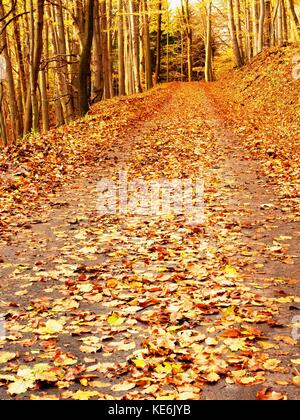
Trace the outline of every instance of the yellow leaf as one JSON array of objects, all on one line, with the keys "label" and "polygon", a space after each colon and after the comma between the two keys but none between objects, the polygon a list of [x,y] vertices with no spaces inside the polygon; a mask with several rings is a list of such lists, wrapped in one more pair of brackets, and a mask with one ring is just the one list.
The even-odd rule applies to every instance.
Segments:
[{"label": "yellow leaf", "polygon": [[293,364],[300,365],[300,359],[292,359],[291,361]]},{"label": "yellow leaf", "polygon": [[214,346],[218,344],[218,340],[216,338],[208,337],[205,341],[206,345],[210,346]]},{"label": "yellow leaf", "polygon": [[80,346],[80,351],[83,353],[88,354],[92,354],[96,353],[100,351],[102,346],[93,346],[84,345]]},{"label": "yellow leaf", "polygon": [[131,361],[135,364],[135,366],[138,368],[142,368],[142,369],[148,364],[142,359],[135,359]]},{"label": "yellow leaf", "polygon": [[35,395],[30,395],[30,400],[38,401],[39,400],[50,401],[55,400],[59,401],[60,399],[59,397],[52,395],[39,395],[41,396]]},{"label": "yellow leaf", "polygon": [[278,346],[273,343],[264,341],[258,341],[259,346],[263,349],[265,350],[269,350],[270,349],[275,348]]},{"label": "yellow leaf", "polygon": [[133,342],[129,343],[122,343],[116,346],[117,350],[120,351],[127,351],[132,350],[136,348],[136,344]]},{"label": "yellow leaf", "polygon": [[285,336],[278,335],[274,337],[275,340],[284,342],[285,343],[289,345],[293,345],[293,346],[297,345],[297,341],[292,338],[293,337]]},{"label": "yellow leaf", "polygon": [[88,380],[86,378],[82,378],[81,380],[80,378],[80,384],[85,387],[87,387],[89,384]]},{"label": "yellow leaf", "polygon": [[242,377],[239,381],[239,383],[241,383],[245,385],[251,384],[257,381],[257,378],[253,377]]},{"label": "yellow leaf", "polygon": [[99,392],[95,391],[80,391],[80,390],[78,391],[72,395],[72,398],[75,400],[88,400],[94,397],[98,397],[100,396]]},{"label": "yellow leaf", "polygon": [[107,322],[108,322],[110,326],[119,326],[123,324],[125,322],[126,318],[120,317],[115,313],[108,317]]},{"label": "yellow leaf", "polygon": [[37,332],[43,335],[47,335],[47,334],[51,335],[59,333],[63,331],[63,325],[57,321],[53,320],[48,320],[45,325],[45,327],[43,327],[39,328]]},{"label": "yellow leaf", "polygon": [[117,392],[127,391],[132,389],[135,388],[136,384],[128,382],[123,382],[123,383],[112,386],[111,390]]},{"label": "yellow leaf", "polygon": [[278,385],[285,386],[289,385],[289,382],[287,381],[281,380],[280,380],[276,381],[277,386]]},{"label": "yellow leaf", "polygon": [[293,382],[296,386],[300,387],[300,376],[299,375],[294,377],[293,378]]},{"label": "yellow leaf", "polygon": [[223,270],[225,274],[229,277],[237,277],[238,273],[237,269],[235,267],[228,265],[223,269],[225,270]]},{"label": "yellow leaf", "polygon": [[280,360],[276,359],[270,359],[266,361],[263,365],[264,369],[272,371],[276,370],[276,369],[279,365],[281,362]]},{"label": "yellow leaf", "polygon": [[109,383],[98,381],[94,381],[90,382],[90,384],[91,387],[100,388],[107,388],[111,386],[111,383]]},{"label": "yellow leaf", "polygon": [[18,355],[17,353],[9,352],[0,352],[0,364],[3,364],[8,362],[16,358]]},{"label": "yellow leaf", "polygon": [[207,381],[212,383],[214,382],[218,382],[220,380],[220,376],[216,373],[214,372],[212,372],[210,373],[204,377]]},{"label": "yellow leaf", "polygon": [[236,339],[229,338],[224,340],[224,345],[225,343],[228,347],[229,345],[230,350],[234,352],[245,349],[245,339],[240,339],[238,338]]},{"label": "yellow leaf", "polygon": [[21,394],[26,393],[29,388],[33,388],[34,386],[34,382],[32,381],[25,381],[21,379],[19,380],[17,380],[9,385],[8,388],[8,393],[12,395],[17,395]]},{"label": "yellow leaf", "polygon": [[78,287],[78,288],[80,291],[80,292],[84,293],[88,293],[92,291],[93,289],[93,285],[91,284],[80,284]]}]

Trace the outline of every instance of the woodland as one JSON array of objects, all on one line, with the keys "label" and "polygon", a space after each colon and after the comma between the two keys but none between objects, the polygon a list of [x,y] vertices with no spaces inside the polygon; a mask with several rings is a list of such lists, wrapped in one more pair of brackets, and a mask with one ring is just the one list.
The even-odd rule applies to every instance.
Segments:
[{"label": "woodland", "polygon": [[120,95],[130,95],[148,90],[159,83],[177,81],[213,80],[221,72],[230,67],[233,60],[235,66],[240,67],[247,63],[265,48],[284,45],[298,40],[300,32],[299,12],[293,0],[268,1],[246,0],[207,2],[191,2],[187,0],[172,4],[165,1],[142,0],[98,1],[13,1],[0,2],[1,44],[0,50],[3,64],[5,83],[1,83],[1,138],[4,145],[12,142],[33,131],[47,132],[51,127],[58,127],[86,114],[92,104]]}]

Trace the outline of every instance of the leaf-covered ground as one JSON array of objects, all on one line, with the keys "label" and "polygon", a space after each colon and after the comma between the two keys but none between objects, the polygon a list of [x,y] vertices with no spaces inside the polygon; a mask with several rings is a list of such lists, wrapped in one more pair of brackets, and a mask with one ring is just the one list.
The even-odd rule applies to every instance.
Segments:
[{"label": "leaf-covered ground", "polygon": [[[292,337],[293,317],[299,314],[299,247],[300,227],[299,194],[285,194],[285,184],[268,176],[266,162],[275,158],[253,155],[247,144],[247,135],[234,133],[240,122],[232,121],[236,115],[234,107],[226,109],[226,96],[218,86],[210,88],[203,84],[169,84],[148,94],[101,104],[85,121],[52,133],[51,152],[55,154],[51,175],[47,169],[51,159],[41,155],[40,160],[25,148],[26,159],[19,164],[19,156],[13,164],[8,182],[19,183],[10,190],[3,190],[3,234],[0,269],[2,285],[0,310],[6,321],[7,337],[0,340],[0,397],[15,399],[293,399],[299,398],[300,368],[299,341]],[[189,225],[184,215],[147,216],[123,215],[102,216],[96,211],[97,195],[96,184],[103,177],[116,178],[120,169],[127,169],[130,179],[195,178],[203,173],[205,184],[205,222],[200,225]],[[57,152],[54,139],[61,133],[62,164],[64,171],[55,163]],[[299,193],[299,180],[296,172],[290,171],[288,182]],[[245,112],[243,125],[248,124],[248,116]],[[43,180],[44,192],[36,180]],[[265,127],[258,127],[258,136]]]}]

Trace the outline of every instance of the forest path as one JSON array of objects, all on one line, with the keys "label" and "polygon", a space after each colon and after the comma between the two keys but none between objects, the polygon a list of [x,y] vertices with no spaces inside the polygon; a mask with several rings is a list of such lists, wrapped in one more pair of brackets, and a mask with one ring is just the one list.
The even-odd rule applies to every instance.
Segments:
[{"label": "forest path", "polygon": [[[165,102],[159,111],[140,122],[110,146],[101,168],[87,170],[86,176],[63,188],[51,197],[45,214],[39,214],[7,245],[2,247],[0,270],[2,288],[0,310],[5,319],[6,338],[0,339],[0,398],[16,398],[107,399],[111,398],[236,399],[272,398],[297,399],[299,380],[299,343],[296,337],[292,338],[293,317],[299,313],[299,246],[300,224],[294,220],[287,202],[282,201],[275,185],[271,185],[263,174],[259,163],[245,156],[242,141],[226,128],[219,116],[217,101],[212,100],[213,93],[201,84],[172,84],[165,92]],[[103,177],[116,182],[120,171],[126,171],[129,179],[205,179],[205,220],[203,224],[188,223],[186,214],[157,216],[128,214],[100,215],[96,208],[99,196],[96,186]]]}]

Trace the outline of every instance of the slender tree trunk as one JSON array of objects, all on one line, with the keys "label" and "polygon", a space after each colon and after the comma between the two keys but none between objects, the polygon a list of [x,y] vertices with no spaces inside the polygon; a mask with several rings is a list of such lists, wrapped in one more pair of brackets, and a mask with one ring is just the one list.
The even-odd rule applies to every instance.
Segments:
[{"label": "slender tree trunk", "polygon": [[28,89],[26,104],[24,123],[24,132],[29,133],[32,127],[36,130],[38,127],[38,118],[37,99],[36,94],[38,78],[43,47],[43,36],[44,14],[44,10],[45,0],[37,0],[36,24],[34,25],[33,5],[31,0],[31,34],[32,38],[31,53],[30,80],[30,89]]},{"label": "slender tree trunk", "polygon": [[43,68],[40,73],[40,78],[41,94],[42,114],[42,130],[45,134],[50,128],[49,113],[49,103],[47,89],[47,83],[46,72],[45,68]]},{"label": "slender tree trunk", "polygon": [[134,88],[133,68],[132,51],[132,34],[130,22],[130,18],[129,5],[127,0],[124,0],[124,7],[125,11],[124,16],[124,30],[125,48],[125,52],[124,56],[125,60],[125,80],[126,94],[131,94],[135,93]]},{"label": "slender tree trunk", "polygon": [[8,144],[8,139],[7,132],[4,115],[3,110],[3,84],[1,80],[0,83],[0,123],[1,137],[3,144],[3,145],[5,148]]},{"label": "slender tree trunk", "polygon": [[94,0],[88,0],[86,7],[86,17],[84,35],[84,39],[82,51],[80,59],[79,78],[79,103],[80,115],[83,116],[89,111],[89,102],[90,98],[88,85],[90,74],[90,70],[91,52],[93,39],[94,25]]},{"label": "slender tree trunk", "polygon": [[240,52],[243,63],[245,60],[244,46],[243,39],[242,23],[241,16],[241,9],[240,0],[236,0],[236,6],[237,24],[237,35]]},{"label": "slender tree trunk", "polygon": [[229,24],[232,43],[234,56],[235,60],[235,63],[237,67],[242,67],[243,65],[243,61],[238,42],[236,28],[234,17],[233,1],[232,0],[228,0],[229,20]]},{"label": "slender tree trunk", "polygon": [[282,15],[283,21],[283,42],[286,43],[288,42],[288,25],[287,12],[285,0],[281,0],[282,2],[282,11],[283,17]]},{"label": "slender tree trunk", "polygon": [[271,14],[271,0],[265,0],[265,20],[264,39],[264,44],[266,47],[270,47],[271,45],[271,25],[272,21]]},{"label": "slender tree trunk", "polygon": [[149,25],[149,16],[148,5],[147,0],[142,0],[143,25],[143,33],[144,47],[145,67],[146,89],[150,89],[153,87],[152,76],[151,54],[150,42]]},{"label": "slender tree trunk", "polygon": [[[13,12],[14,22],[14,34],[16,45],[16,55],[18,64],[19,72],[19,78],[21,89],[20,88],[21,96],[19,103],[23,105],[20,107],[19,105],[19,111],[22,116],[22,113],[25,105],[27,88],[26,76],[24,60],[24,57],[22,49],[21,40],[20,29],[16,16],[16,10],[15,8]],[[21,115],[21,125],[23,131],[23,120]]]},{"label": "slender tree trunk", "polygon": [[7,35],[5,27],[6,20],[2,18],[5,16],[5,13],[2,1],[0,4],[0,17],[2,21],[0,25],[1,33],[1,51],[3,48],[3,56],[6,62],[6,73],[8,86],[10,111],[11,118],[13,130],[14,142],[21,136],[23,131],[21,114],[19,110],[14,81],[13,69],[11,59],[8,48],[7,39]]},{"label": "slender tree trunk", "polygon": [[257,0],[252,0],[252,16],[253,34],[253,54],[254,56],[257,55],[258,51],[258,5]]},{"label": "slender tree trunk", "polygon": [[110,62],[109,51],[108,38],[107,34],[108,28],[107,13],[106,0],[100,0],[101,24],[101,37],[103,66],[104,78],[104,99],[111,99],[111,83]]},{"label": "slender tree trunk", "polygon": [[212,20],[211,16],[212,8],[212,3],[211,1],[207,7],[207,19],[206,40],[206,50],[205,71],[205,79],[208,83],[209,82],[213,81],[212,59]]},{"label": "slender tree trunk", "polygon": [[129,0],[130,14],[130,22],[132,42],[132,59],[133,69],[134,91],[136,94],[142,91],[140,78],[140,74],[139,45],[139,17],[135,15],[137,15],[137,4],[136,0]]},{"label": "slender tree trunk", "polygon": [[123,16],[124,12],[123,5],[123,0],[118,0],[118,54],[119,86],[119,95],[121,96],[125,95],[125,60],[124,53],[125,55],[124,46],[124,20]]},{"label": "slender tree trunk", "polygon": [[281,46],[283,45],[283,22],[282,5],[282,1],[280,1],[279,6],[277,20],[277,31],[278,45]]},{"label": "slender tree trunk", "polygon": [[260,10],[259,19],[258,38],[258,51],[256,52],[260,53],[263,49],[264,43],[264,31],[265,13],[265,0],[260,0]]},{"label": "slender tree trunk", "polygon": [[61,86],[62,102],[63,110],[64,108],[65,120],[66,122],[70,122],[74,116],[75,112],[73,106],[73,102],[71,96],[72,95],[69,78],[67,60],[66,34],[65,25],[64,21],[63,14],[62,0],[58,0],[56,10],[57,25],[57,29],[58,53],[60,57],[59,62],[59,69],[58,69]]},{"label": "slender tree trunk", "polygon": [[156,61],[155,80],[155,84],[157,84],[160,82],[161,64],[161,47],[162,27],[162,0],[159,0],[158,5],[158,15],[157,28],[156,49]]},{"label": "slender tree trunk", "polygon": [[111,99],[114,95],[113,88],[113,75],[112,54],[112,0],[107,0],[106,4],[107,22],[107,35],[108,55],[107,54],[108,62],[108,70],[109,90],[109,95]]},{"label": "slender tree trunk", "polygon": [[252,57],[253,57],[253,40],[252,36],[253,32],[253,25],[251,19],[251,15],[250,8],[248,0],[244,0],[244,5],[245,25],[245,29],[244,31],[245,35],[246,53],[246,57],[249,62]]},{"label": "slender tree trunk", "polygon": [[97,0],[95,1],[94,22],[94,44],[93,48],[94,70],[93,93],[93,102],[98,102],[102,100],[104,91],[103,64],[103,59],[102,54],[103,54],[101,42],[101,35],[99,5],[99,1]]}]

